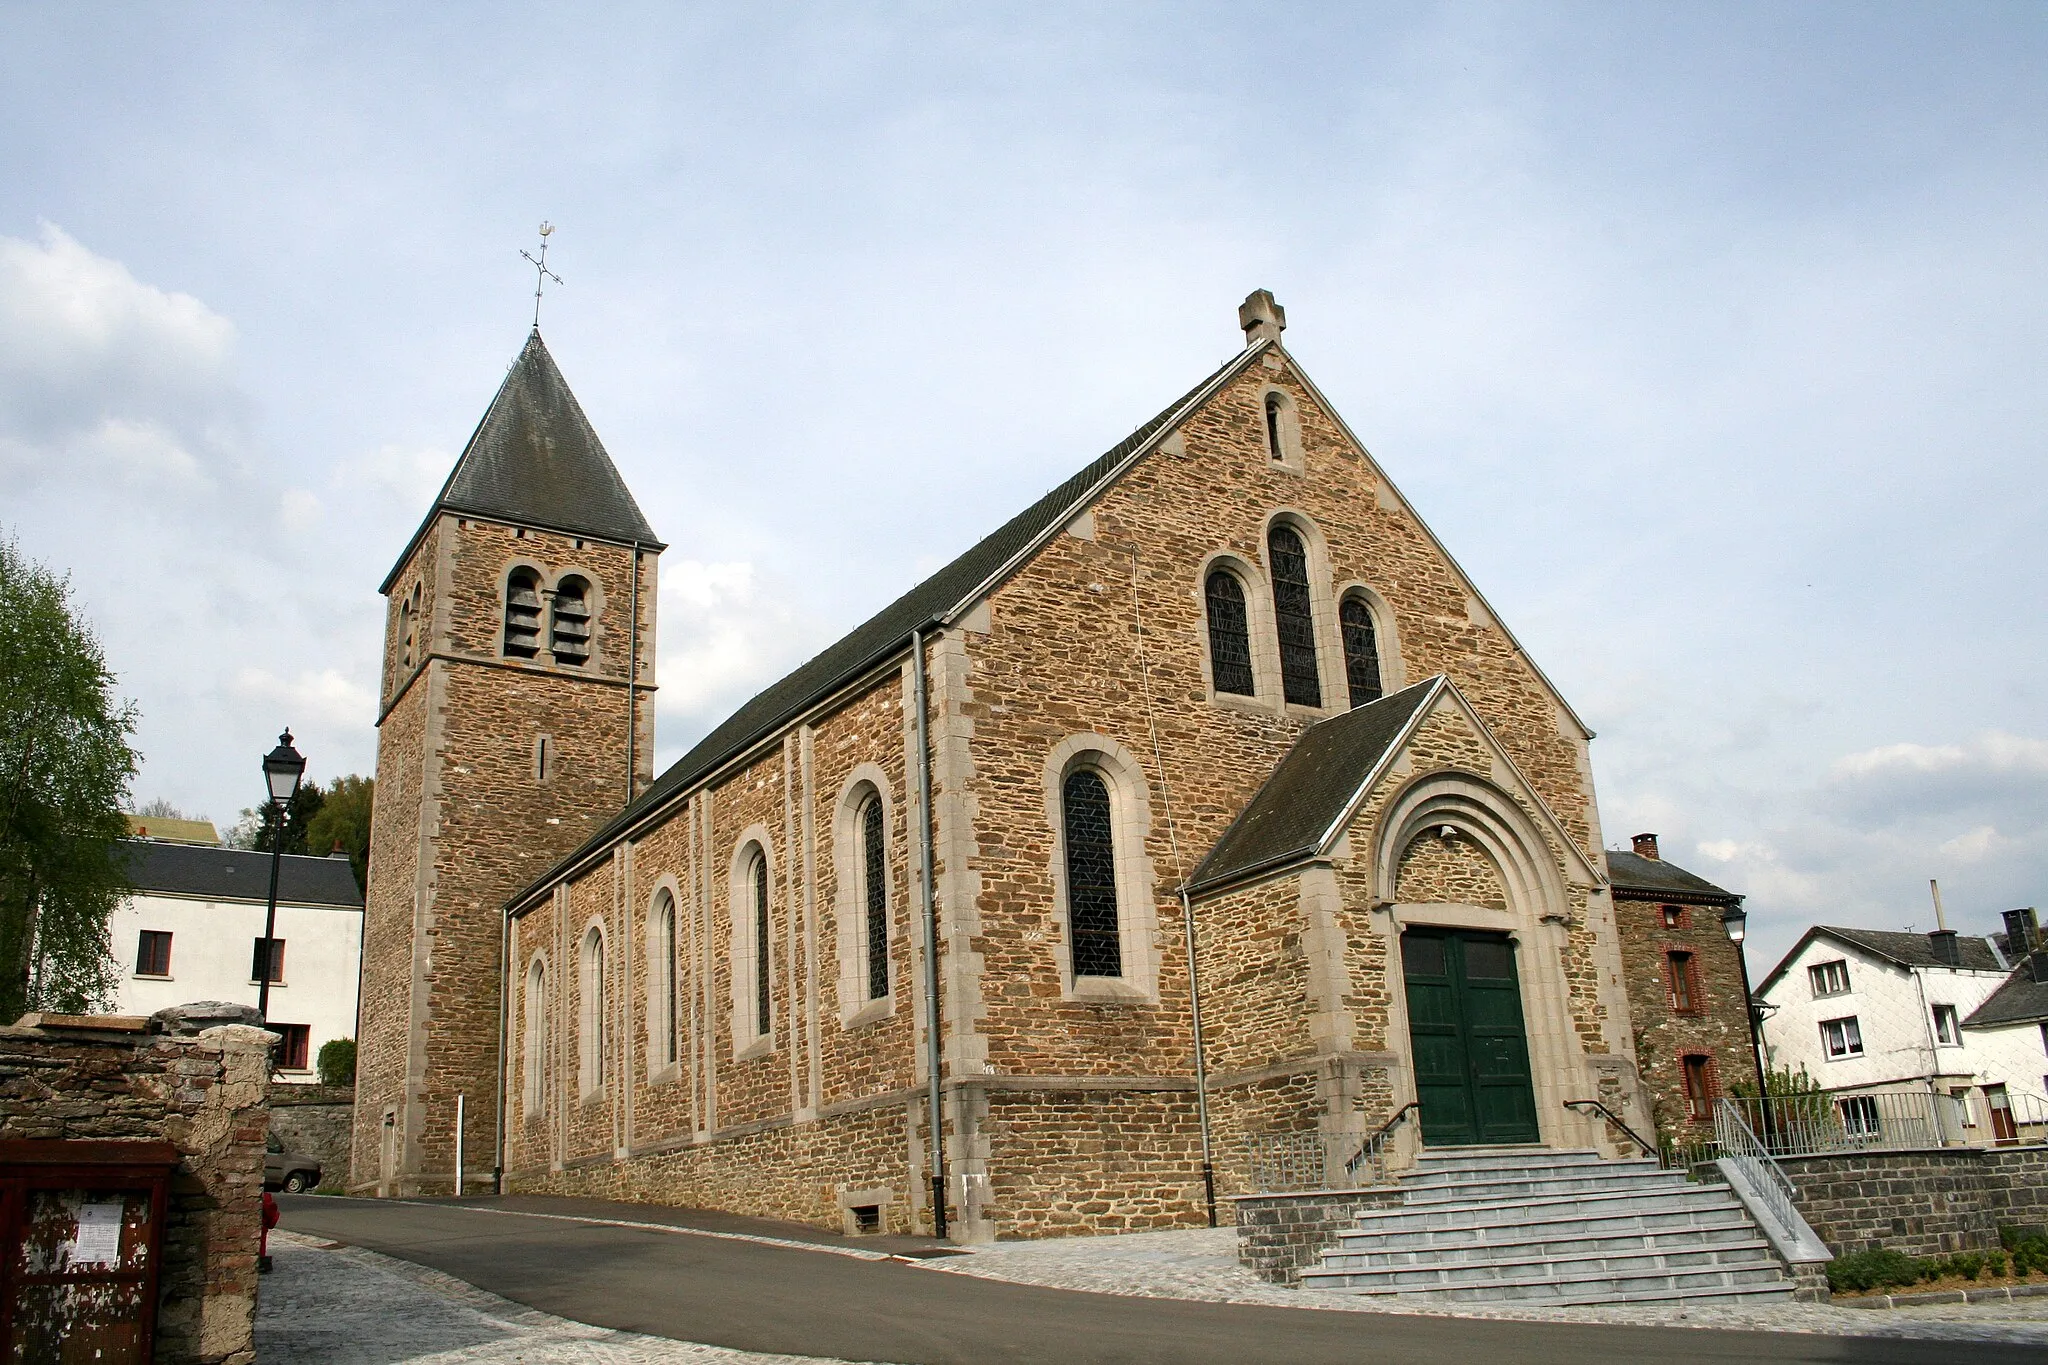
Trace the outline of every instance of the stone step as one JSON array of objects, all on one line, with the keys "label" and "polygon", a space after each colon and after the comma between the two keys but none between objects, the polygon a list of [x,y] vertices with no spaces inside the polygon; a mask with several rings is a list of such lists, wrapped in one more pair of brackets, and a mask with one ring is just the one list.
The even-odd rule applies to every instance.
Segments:
[{"label": "stone step", "polygon": [[1604,1160],[1600,1153],[1591,1149],[1554,1149],[1538,1147],[1515,1146],[1511,1147],[1479,1147],[1424,1150],[1418,1155],[1416,1171],[1521,1169],[1536,1164],[1596,1164]]},{"label": "stone step", "polygon": [[1690,1185],[1683,1172],[1663,1172],[1652,1169],[1609,1173],[1590,1171],[1582,1175],[1569,1175],[1558,1172],[1535,1172],[1520,1176],[1492,1176],[1440,1183],[1400,1185],[1406,1207],[1421,1207],[1431,1204],[1512,1200],[1548,1194],[1619,1192],[1626,1190],[1663,1191]]},{"label": "stone step", "polygon": [[1730,1216],[1660,1229],[1621,1229],[1587,1232],[1574,1225],[1560,1225],[1561,1231],[1512,1224],[1492,1230],[1505,1235],[1494,1238],[1470,1236],[1454,1239],[1438,1234],[1377,1238],[1350,1248],[1341,1244],[1323,1255],[1323,1265],[1331,1269],[1365,1269],[1432,1264],[1443,1265],[1576,1254],[1608,1254],[1639,1250],[1665,1250],[1752,1242],[1758,1231],[1747,1217]]},{"label": "stone step", "polygon": [[1397,1177],[1404,1186],[1425,1186],[1509,1178],[1522,1178],[1553,1175],[1568,1178],[1602,1175],[1618,1177],[1646,1173],[1657,1174],[1662,1169],[1656,1160],[1649,1158],[1602,1160],[1590,1152],[1585,1160],[1564,1160],[1532,1159],[1511,1163],[1433,1163],[1424,1161]]},{"label": "stone step", "polygon": [[1418,1302],[1489,1302],[1552,1303],[1666,1299],[1692,1291],[1723,1293],[1740,1288],[1755,1288],[1789,1298],[1792,1285],[1774,1259],[1758,1263],[1688,1269],[1652,1267],[1633,1272],[1600,1270],[1506,1277],[1473,1283],[1432,1287],[1389,1284],[1373,1273],[1305,1271],[1300,1281],[1304,1288],[1331,1289],[1377,1297],[1396,1296]]},{"label": "stone step", "polygon": [[1553,1194],[1486,1204],[1447,1202],[1362,1211],[1353,1227],[1340,1234],[1341,1240],[1425,1231],[1475,1228],[1511,1224],[1576,1223],[1594,1225],[1616,1218],[1651,1218],[1645,1227],[1674,1226],[1674,1220],[1690,1221],[1689,1215],[1705,1212],[1724,1214],[1743,1208],[1727,1187],[1683,1186],[1669,1189],[1615,1191],[1559,1195]]},{"label": "stone step", "polygon": [[1556,1256],[1533,1256],[1495,1261],[1430,1263],[1402,1266],[1362,1267],[1322,1263],[1316,1273],[1344,1276],[1348,1289],[1378,1288],[1403,1291],[1528,1282],[1561,1283],[1604,1276],[1618,1277],[1764,1269],[1777,1276],[1782,1274],[1764,1239],[1753,1237],[1739,1242],[1680,1248],[1599,1253],[1568,1253]]}]

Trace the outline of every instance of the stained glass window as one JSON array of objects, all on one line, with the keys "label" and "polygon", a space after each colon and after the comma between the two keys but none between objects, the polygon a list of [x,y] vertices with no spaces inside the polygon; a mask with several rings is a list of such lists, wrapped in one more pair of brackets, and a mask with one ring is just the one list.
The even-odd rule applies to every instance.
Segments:
[{"label": "stained glass window", "polygon": [[757,851],[753,867],[754,957],[756,1032],[758,1037],[769,1037],[772,1027],[771,994],[770,904],[769,899],[768,872],[765,856]]},{"label": "stained glass window", "polygon": [[1075,976],[1121,977],[1121,956],[1110,798],[1101,775],[1090,769],[1078,769],[1067,777],[1063,786],[1064,834],[1073,971]]},{"label": "stained glass window", "polygon": [[1246,603],[1242,586],[1236,576],[1219,569],[1208,576],[1205,589],[1211,663],[1215,691],[1251,696],[1255,690],[1249,645]]},{"label": "stained glass window", "polygon": [[530,570],[516,568],[508,578],[503,641],[503,652],[510,657],[533,659],[538,653],[541,624],[541,605],[538,577]]},{"label": "stained glass window", "polygon": [[1370,610],[1365,601],[1355,595],[1343,600],[1340,613],[1350,705],[1357,708],[1384,695],[1375,628]]},{"label": "stained glass window", "polygon": [[1299,535],[1287,526],[1275,526],[1268,537],[1284,698],[1287,703],[1311,706],[1322,705],[1308,574],[1307,555]]},{"label": "stained glass window", "polygon": [[869,795],[861,811],[861,847],[864,866],[866,931],[867,979],[870,999],[880,999],[889,995],[887,885],[882,804],[878,796]]}]

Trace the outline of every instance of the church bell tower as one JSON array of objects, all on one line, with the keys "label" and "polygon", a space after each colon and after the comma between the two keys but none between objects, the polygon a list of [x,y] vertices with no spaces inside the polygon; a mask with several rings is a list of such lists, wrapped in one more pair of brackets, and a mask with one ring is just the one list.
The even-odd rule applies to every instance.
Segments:
[{"label": "church bell tower", "polygon": [[534,328],[427,515],[380,589],[389,603],[378,716],[377,780],[366,907],[350,1192],[394,1196],[453,1193],[459,1148],[465,1189],[489,1189],[497,1150],[504,904],[594,833],[650,781],[657,539]]}]

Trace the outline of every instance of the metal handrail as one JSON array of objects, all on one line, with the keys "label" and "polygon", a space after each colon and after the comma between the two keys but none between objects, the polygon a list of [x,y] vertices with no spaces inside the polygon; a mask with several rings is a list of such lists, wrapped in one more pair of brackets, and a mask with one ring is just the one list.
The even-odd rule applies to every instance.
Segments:
[{"label": "metal handrail", "polygon": [[1641,1147],[1646,1154],[1661,1159],[1659,1150],[1640,1136],[1620,1117],[1599,1100],[1593,1099],[1563,1100],[1564,1107],[1590,1106],[1598,1110],[1610,1123],[1619,1128]]},{"label": "metal handrail", "polygon": [[1716,1109],[1716,1137],[1725,1156],[1721,1160],[1743,1163],[1758,1172],[1757,1191],[1784,1229],[1795,1230],[1803,1225],[1795,1204],[1796,1190],[1764,1144],[1749,1126],[1739,1107],[1724,1097],[1718,1101]]},{"label": "metal handrail", "polygon": [[1365,1139],[1360,1148],[1344,1165],[1347,1175],[1355,1175],[1358,1168],[1369,1156],[1378,1158],[1393,1129],[1404,1120],[1411,1111],[1417,1111],[1420,1107],[1420,1100],[1411,1100],[1393,1113],[1376,1131]]}]

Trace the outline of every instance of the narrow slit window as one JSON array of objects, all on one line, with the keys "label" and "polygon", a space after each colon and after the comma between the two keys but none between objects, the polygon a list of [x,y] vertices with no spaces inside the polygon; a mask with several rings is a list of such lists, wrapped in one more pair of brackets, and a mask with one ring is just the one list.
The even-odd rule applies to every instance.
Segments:
[{"label": "narrow slit window", "polygon": [[1247,606],[1243,588],[1235,574],[1218,569],[1207,577],[1205,592],[1212,673],[1215,692],[1249,696],[1254,694],[1255,688],[1249,641]]},{"label": "narrow slit window", "polygon": [[1269,538],[1274,603],[1284,697],[1287,703],[1316,707],[1322,705],[1307,555],[1299,534],[1285,525],[1272,528]]},{"label": "narrow slit window", "polygon": [[655,950],[659,955],[656,979],[658,983],[659,1037],[662,1065],[674,1065],[679,1058],[677,913],[673,895],[664,888],[657,897]]},{"label": "narrow slit window", "polygon": [[1340,613],[1350,705],[1355,708],[1380,698],[1384,695],[1380,657],[1374,621],[1368,603],[1354,594],[1343,601]]},{"label": "narrow slit window", "polygon": [[1122,976],[1119,913],[1111,805],[1106,785],[1098,772],[1083,768],[1070,773],[1063,785],[1063,821],[1073,976],[1116,977]]},{"label": "narrow slit window", "polygon": [[883,999],[890,991],[886,857],[882,806],[879,796],[870,794],[861,811],[861,845],[864,877],[866,970],[869,999]]},{"label": "narrow slit window", "polygon": [[550,650],[558,664],[576,667],[585,666],[589,661],[591,628],[589,584],[580,577],[570,576],[561,580],[555,590],[550,617]]},{"label": "narrow slit window", "polygon": [[554,755],[551,737],[546,735],[536,736],[534,760],[534,773],[536,782],[546,782],[552,772]]},{"label": "narrow slit window", "polygon": [[542,1108],[544,1100],[546,1029],[546,971],[542,962],[536,959],[530,966],[526,979],[524,1045],[523,1108],[527,1114],[533,1114]]},{"label": "narrow slit window", "polygon": [[581,1092],[588,1094],[600,1088],[605,1082],[608,1057],[605,945],[602,932],[594,924],[585,935],[583,950]]},{"label": "narrow slit window", "polygon": [[537,575],[529,569],[516,569],[508,576],[503,639],[503,652],[508,657],[531,659],[537,657],[540,640],[542,606]]},{"label": "narrow slit window", "polygon": [[1282,437],[1282,409],[1283,401],[1277,390],[1266,394],[1264,406],[1269,455],[1273,461],[1281,461],[1285,459]]},{"label": "narrow slit window", "polygon": [[421,586],[416,582],[400,606],[399,631],[401,646],[401,666],[408,669],[413,665],[416,651],[417,621],[421,598]]},{"label": "narrow slit window", "polygon": [[765,855],[757,852],[752,869],[755,1029],[758,1037],[765,1038],[771,1035],[772,1018],[769,876]]}]

